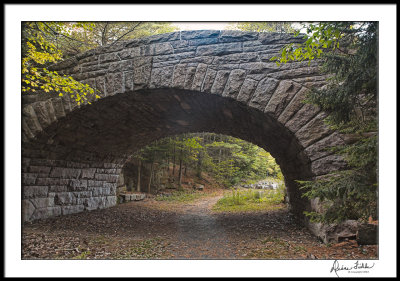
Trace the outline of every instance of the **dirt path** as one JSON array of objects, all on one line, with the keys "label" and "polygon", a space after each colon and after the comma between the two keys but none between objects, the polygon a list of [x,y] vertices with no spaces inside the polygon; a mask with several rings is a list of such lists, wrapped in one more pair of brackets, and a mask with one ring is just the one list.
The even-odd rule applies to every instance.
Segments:
[{"label": "dirt path", "polygon": [[24,225],[22,235],[22,259],[376,259],[378,246],[360,246],[354,241],[349,241],[333,246],[322,244],[305,228],[297,224],[286,208],[273,211],[261,211],[246,213],[216,213],[210,210],[221,196],[203,198],[191,203],[162,202],[151,199],[121,204],[108,209],[98,210],[44,220]]},{"label": "dirt path", "polygon": [[185,206],[183,212],[177,218],[177,226],[176,243],[178,246],[176,250],[172,251],[172,255],[178,259],[234,259],[235,257],[229,248],[230,243],[223,227],[218,222],[215,216],[212,215],[211,210],[212,206],[222,197],[220,196],[216,197],[208,198]]}]

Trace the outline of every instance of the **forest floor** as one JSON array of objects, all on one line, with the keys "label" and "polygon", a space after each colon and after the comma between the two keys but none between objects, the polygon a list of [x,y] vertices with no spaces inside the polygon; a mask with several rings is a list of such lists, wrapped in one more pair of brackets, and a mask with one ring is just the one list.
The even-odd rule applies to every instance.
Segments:
[{"label": "forest floor", "polygon": [[142,200],[119,204],[111,208],[47,219],[25,224],[22,229],[22,259],[199,259],[218,259],[222,260],[233,259],[370,259],[378,259],[378,245],[358,245],[356,241],[351,240],[332,245],[323,244],[304,227],[298,224],[288,211],[285,205],[275,210],[262,210],[247,212],[214,212],[211,207],[222,197],[223,189],[218,189],[190,202],[158,201],[153,197]]}]

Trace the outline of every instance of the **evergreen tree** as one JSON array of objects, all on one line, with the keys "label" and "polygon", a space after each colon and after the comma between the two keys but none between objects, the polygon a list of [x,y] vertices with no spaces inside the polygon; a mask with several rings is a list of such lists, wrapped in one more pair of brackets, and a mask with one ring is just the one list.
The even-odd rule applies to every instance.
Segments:
[{"label": "evergreen tree", "polygon": [[378,22],[332,22],[306,25],[308,34],[304,36],[305,42],[301,44],[291,44],[284,47],[281,52],[281,56],[272,59],[281,64],[292,60],[297,61],[319,59],[322,65],[322,69],[329,77],[327,86],[322,89],[311,89],[305,101],[317,105],[329,115],[326,121],[332,128],[341,131],[347,144],[333,149],[335,153],[342,155],[348,164],[348,168],[343,171],[339,171],[326,176],[321,179],[302,183],[306,191],[303,195],[309,198],[318,198],[323,202],[325,212],[321,213],[314,212],[306,213],[313,221],[332,222],[338,222],[348,219],[358,219],[365,220],[371,217],[377,220],[377,199],[378,193],[377,170],[377,125],[378,121],[377,110],[377,88],[378,60],[377,56],[378,38]]}]

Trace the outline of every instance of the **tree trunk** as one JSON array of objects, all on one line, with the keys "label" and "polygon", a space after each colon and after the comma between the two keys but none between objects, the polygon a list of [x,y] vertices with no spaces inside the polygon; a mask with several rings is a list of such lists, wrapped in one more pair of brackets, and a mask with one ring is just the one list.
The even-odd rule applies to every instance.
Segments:
[{"label": "tree trunk", "polygon": [[197,166],[197,175],[201,180],[202,168],[202,153],[199,151]]},{"label": "tree trunk", "polygon": [[174,139],[173,153],[173,157],[172,162],[173,160],[173,167],[172,174],[173,176],[175,172],[175,168],[176,164],[175,166],[176,158],[176,146],[175,141]]},{"label": "tree trunk", "polygon": [[148,193],[150,193],[151,189],[151,182],[153,173],[154,161],[151,163],[150,173],[148,187]]},{"label": "tree trunk", "polygon": [[167,175],[169,175],[170,163],[170,155],[169,150],[167,154],[166,152],[167,162],[166,160],[167,164],[166,167],[166,171]]},{"label": "tree trunk", "polygon": [[141,178],[141,160],[139,159],[138,167],[138,171],[137,186],[137,191],[140,192],[141,190],[140,182]]},{"label": "tree trunk", "polygon": [[131,191],[132,189],[132,184],[133,186],[131,178],[129,176],[127,179],[127,185],[126,183],[127,191]]},{"label": "tree trunk", "polygon": [[180,159],[179,164],[179,178],[178,182],[180,188],[181,187],[182,179],[182,159]]},{"label": "tree trunk", "polygon": [[104,46],[107,44],[106,39],[106,35],[108,23],[106,23],[103,29],[102,34],[101,45]]}]

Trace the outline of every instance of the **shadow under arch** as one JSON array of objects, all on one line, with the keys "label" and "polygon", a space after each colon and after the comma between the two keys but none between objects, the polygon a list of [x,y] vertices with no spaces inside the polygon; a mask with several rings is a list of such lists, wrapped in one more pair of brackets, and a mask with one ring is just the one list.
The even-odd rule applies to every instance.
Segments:
[{"label": "shadow under arch", "polygon": [[146,89],[122,93],[100,99],[91,105],[84,106],[71,112],[67,116],[48,126],[36,139],[37,143],[50,144],[54,147],[61,147],[66,149],[65,155],[79,157],[80,152],[93,153],[103,156],[111,155],[125,159],[137,150],[161,138],[185,133],[206,132],[229,135],[255,144],[269,152],[276,160],[282,171],[287,189],[290,207],[294,214],[300,215],[311,206],[307,199],[302,198],[296,180],[305,180],[313,177],[310,166],[311,162],[304,152],[304,148],[300,144],[292,132],[279,122],[276,118],[228,97],[187,90],[173,89]]}]

